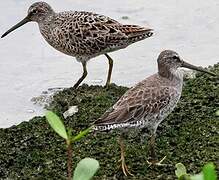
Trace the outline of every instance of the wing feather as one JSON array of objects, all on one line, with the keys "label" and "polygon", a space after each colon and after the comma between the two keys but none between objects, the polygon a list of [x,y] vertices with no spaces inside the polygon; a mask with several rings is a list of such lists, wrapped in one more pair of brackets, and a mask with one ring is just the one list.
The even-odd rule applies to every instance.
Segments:
[{"label": "wing feather", "polygon": [[141,119],[145,117],[151,117],[155,114],[159,113],[160,111],[171,103],[172,98],[176,98],[177,94],[178,96],[178,91],[173,87],[153,87],[149,88],[145,89],[147,90],[139,89],[141,90],[135,89],[130,89],[127,93],[123,95],[117,103],[108,111],[94,123],[97,126],[107,125],[111,124],[130,123],[136,122]]},{"label": "wing feather", "polygon": [[[93,55],[100,52],[109,51],[114,48],[118,48],[117,45],[121,48],[128,46],[128,40],[131,38],[136,38],[139,34],[143,34],[150,29],[134,25],[123,25],[115,20],[103,15],[96,14],[91,12],[86,12],[82,11],[80,12],[76,11],[69,14],[70,13],[63,13],[63,19],[67,22],[60,24],[62,25],[61,29],[65,29],[65,33],[67,37],[69,45],[75,47],[80,50],[80,54]],[[68,16],[66,19],[64,16]]]}]

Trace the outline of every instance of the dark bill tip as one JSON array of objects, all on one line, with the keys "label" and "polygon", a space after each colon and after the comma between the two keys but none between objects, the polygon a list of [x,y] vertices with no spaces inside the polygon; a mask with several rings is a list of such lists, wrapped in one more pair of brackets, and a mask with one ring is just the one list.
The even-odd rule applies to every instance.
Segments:
[{"label": "dark bill tip", "polygon": [[28,22],[29,22],[29,21],[28,17],[25,17],[24,19],[15,25],[7,31],[0,37],[3,38],[13,31],[20,27]]},{"label": "dark bill tip", "polygon": [[4,38],[7,34],[8,33],[4,33],[1,37],[2,38]]},{"label": "dark bill tip", "polygon": [[217,76],[217,75],[201,67],[195,66],[184,61],[183,62],[182,67],[183,67],[194,70],[206,73],[213,76]]}]

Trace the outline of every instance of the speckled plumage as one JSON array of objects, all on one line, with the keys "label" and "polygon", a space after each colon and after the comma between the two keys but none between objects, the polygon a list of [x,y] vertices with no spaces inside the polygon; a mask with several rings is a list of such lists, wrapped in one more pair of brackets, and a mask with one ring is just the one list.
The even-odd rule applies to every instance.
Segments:
[{"label": "speckled plumage", "polygon": [[207,71],[202,68],[191,65],[182,60],[176,52],[170,50],[166,50],[161,52],[158,58],[158,73],[155,74],[147,78],[139,83],[134,87],[127,91],[112,108],[111,108],[99,119],[95,123],[95,130],[108,130],[116,128],[125,127],[147,127],[153,133],[155,133],[158,126],[172,111],[180,98],[182,90],[183,80],[183,74],[179,68],[180,67],[184,67],[208,73],[208,74],[215,75]]},{"label": "speckled plumage", "polygon": [[112,19],[108,17],[89,12],[67,11],[69,12],[63,12],[49,16],[46,20],[39,23],[40,31],[48,43],[58,50],[66,54],[76,57],[78,61],[87,61],[96,56],[124,48],[133,43],[151,36],[152,32],[149,29],[138,26],[132,25],[123,25]]},{"label": "speckled plumage", "polygon": [[83,67],[83,74],[74,86],[76,89],[87,75],[87,71],[86,66],[87,61],[99,55],[104,54],[107,58],[109,63],[109,67],[106,85],[110,83],[113,65],[113,60],[107,53],[115,51],[126,47],[131,44],[144,39],[153,35],[153,30],[149,28],[137,26],[138,25],[124,25],[106,16],[90,12],[80,11],[69,11],[57,13],[53,10],[51,6],[45,2],[36,2],[30,6],[27,17],[26,17],[20,22],[14,26],[1,36],[2,38],[11,32],[29,21],[33,21],[38,23],[40,31],[45,40],[53,47],[59,51],[65,54],[75,57],[78,61],[82,63]]},{"label": "speckled plumage", "polygon": [[161,83],[157,86],[153,83],[155,79],[159,81],[163,79],[156,74],[141,82],[124,94],[118,102],[95,123],[97,126],[97,130],[108,130],[121,127],[141,127],[139,128],[148,127],[150,130],[155,131],[157,127],[174,108],[179,100],[181,93],[182,83],[179,81],[177,87],[172,86],[168,86],[164,83],[165,84]]},{"label": "speckled plumage", "polygon": [[[177,68],[184,67],[208,73],[209,74],[216,75],[202,68],[194,66],[182,60],[176,52],[170,50],[166,50],[161,52],[158,58],[158,73],[155,74],[147,78],[139,83],[134,87],[130,89],[120,98],[118,102],[100,117],[92,126],[94,131],[108,131],[113,129],[142,128],[147,128],[151,136],[148,148],[150,153],[151,159],[150,163],[148,160],[148,164],[159,165],[165,158],[158,162],[156,158],[155,147],[155,143],[156,131],[158,126],[173,110],[176,106],[180,98],[182,91],[183,80],[183,76],[182,72]],[[133,175],[129,170],[125,162],[125,155],[124,151],[125,147],[124,145],[122,135],[119,139],[119,142],[121,150],[121,165],[124,175]]]},{"label": "speckled plumage", "polygon": [[[152,133],[156,131],[157,127],[165,118],[169,114],[170,114],[176,105],[180,97],[182,89],[183,80],[183,76],[180,70],[176,70],[171,74],[162,74],[162,69],[166,67],[165,62],[162,62],[162,58],[164,58],[168,51],[164,51],[159,55],[158,62],[159,72],[147,78],[139,83],[134,87],[127,91],[112,108],[107,111],[100,119],[95,122],[95,126],[96,130],[108,130],[116,128],[125,127],[129,128],[132,127],[141,127],[139,128],[147,127]],[[175,51],[171,53],[176,54]],[[175,55],[169,54],[173,57]]]}]

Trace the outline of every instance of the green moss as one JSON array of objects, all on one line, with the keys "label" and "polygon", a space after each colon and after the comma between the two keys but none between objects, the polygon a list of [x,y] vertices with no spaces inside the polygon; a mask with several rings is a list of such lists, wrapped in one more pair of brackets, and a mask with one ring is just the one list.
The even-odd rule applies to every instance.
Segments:
[{"label": "green moss", "polygon": [[[176,179],[174,172],[174,165],[181,161],[188,169],[188,173],[197,173],[206,162],[213,161],[218,166],[217,162],[219,155],[219,118],[215,113],[219,106],[219,84],[218,79],[207,75],[199,74],[193,79],[186,80],[181,99],[177,107],[174,111],[159,127],[156,141],[157,145],[157,154],[160,159],[166,155],[168,156],[164,163],[172,165],[167,167],[147,167],[147,137],[141,136],[141,132],[135,133],[130,132],[126,142],[126,161],[136,178],[125,178],[122,173],[118,168],[118,162],[120,155],[120,150],[117,142],[118,132],[90,134],[79,142],[75,143],[73,147],[73,157],[74,167],[80,159],[87,157],[93,157],[100,161],[101,168],[93,179]],[[51,130],[44,117],[36,117],[28,122],[24,122],[19,125],[6,129],[0,129],[0,176],[2,180],[8,178],[15,179],[63,179],[67,176],[66,171],[66,155],[65,144],[63,140]],[[113,85],[106,89],[99,86],[90,86],[84,85],[79,88],[77,92],[72,89],[66,89],[56,95],[50,109],[60,115],[67,110],[69,106],[78,105],[79,111],[77,114],[64,120],[65,125],[71,127],[75,134],[86,128],[118,100],[118,98],[129,88]],[[219,63],[210,69],[219,75]]]}]

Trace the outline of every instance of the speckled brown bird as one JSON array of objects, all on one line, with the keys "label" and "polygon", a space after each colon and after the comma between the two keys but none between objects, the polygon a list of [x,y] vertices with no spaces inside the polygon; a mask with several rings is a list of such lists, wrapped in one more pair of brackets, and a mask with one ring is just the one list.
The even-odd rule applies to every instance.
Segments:
[{"label": "speckled brown bird", "polygon": [[87,69],[86,67],[87,63],[90,59],[103,54],[107,57],[109,65],[108,75],[107,78],[106,85],[109,85],[111,79],[111,75],[113,66],[113,59],[107,54],[120,49],[125,48],[131,44],[149,37],[153,35],[153,30],[149,28],[145,27],[141,27],[136,25],[124,25],[106,16],[90,12],[80,11],[69,11],[57,13],[53,10],[51,6],[45,2],[36,2],[30,6],[28,11],[28,15],[20,22],[4,33],[1,37],[2,38],[11,32],[28,22],[33,21],[38,23],[40,31],[45,40],[53,47],[59,51],[63,53],[71,56],[76,57],[77,61],[81,62],[83,66],[83,74],[76,83],[73,87],[77,88],[87,75]]},{"label": "speckled brown bird", "polygon": [[[164,158],[159,162],[157,161],[155,153],[155,141],[156,131],[159,124],[172,112],[180,98],[182,90],[183,82],[183,72],[178,68],[183,67],[207,73],[214,76],[214,74],[200,67],[197,67],[186,62],[181,59],[177,53],[171,50],[166,50],[161,52],[158,58],[158,73],[154,74],[147,78],[142,81],[132,88],[127,91],[118,101],[115,105],[114,105],[95,122],[93,129],[96,131],[107,131],[118,128],[122,129],[133,128],[146,128],[150,131],[151,138],[149,142],[149,148],[150,152],[151,160],[148,164],[160,165]],[[121,155],[122,167],[123,173],[126,175],[131,174],[128,169],[125,163],[124,150],[124,145],[121,136],[120,139]]]}]

